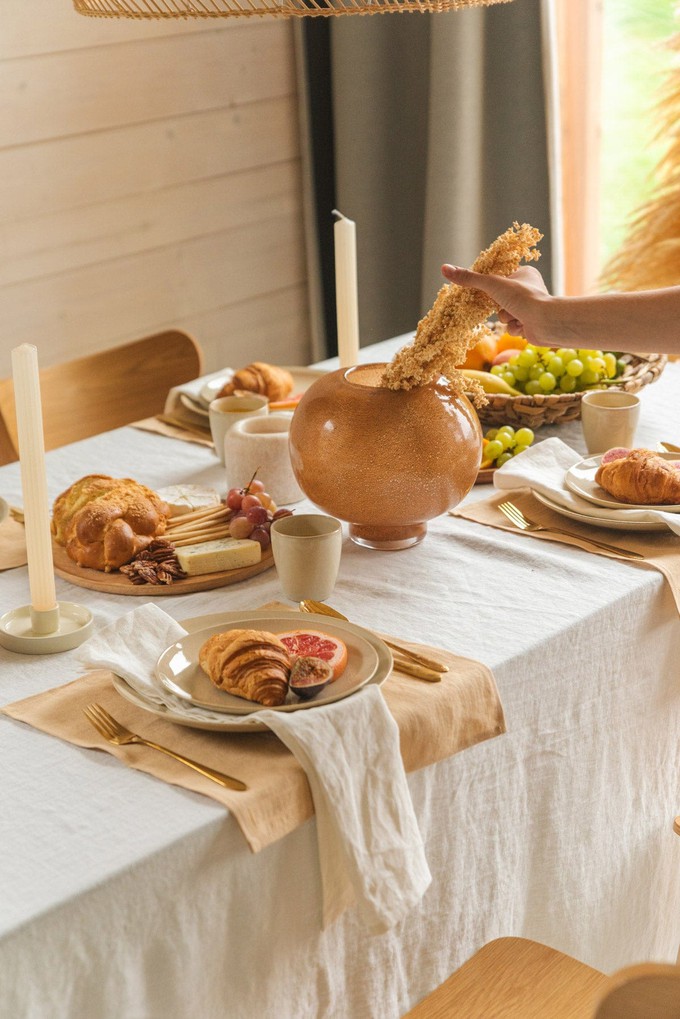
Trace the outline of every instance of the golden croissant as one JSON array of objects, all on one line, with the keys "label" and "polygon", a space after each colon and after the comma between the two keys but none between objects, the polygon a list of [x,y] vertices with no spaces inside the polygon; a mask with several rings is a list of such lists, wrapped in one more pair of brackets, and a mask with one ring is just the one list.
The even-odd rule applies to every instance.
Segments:
[{"label": "golden croissant", "polygon": [[607,492],[621,502],[642,505],[669,505],[680,504],[680,470],[672,463],[652,451],[643,449],[633,449],[624,456],[601,463],[595,475],[596,482]]},{"label": "golden croissant", "polygon": [[107,572],[114,570],[127,563],[139,552],[148,546],[154,538],[164,533],[170,512],[168,505],[153,491],[132,479],[116,479],[103,475],[88,475],[78,480],[54,501],[51,529],[56,541],[65,547],[70,558],[81,566]]},{"label": "golden croissant", "polygon": [[286,369],[263,362],[254,362],[235,372],[231,379],[220,390],[218,397],[228,396],[237,391],[245,391],[264,395],[272,402],[284,400],[292,391],[294,384],[293,376]]},{"label": "golden croissant", "polygon": [[246,629],[235,629],[216,634],[208,639],[199,649],[199,664],[215,686],[231,694],[271,707],[279,706],[284,703],[288,691],[291,660],[286,648],[276,636],[269,632]]}]

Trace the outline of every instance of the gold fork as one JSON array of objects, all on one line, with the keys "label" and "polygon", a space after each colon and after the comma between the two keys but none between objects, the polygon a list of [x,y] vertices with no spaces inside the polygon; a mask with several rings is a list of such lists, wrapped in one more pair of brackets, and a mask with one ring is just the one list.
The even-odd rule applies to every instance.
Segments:
[{"label": "gold fork", "polygon": [[[434,682],[441,681],[441,674],[449,671],[446,664],[437,660],[421,655],[394,641],[381,637],[383,641],[389,648],[400,656],[400,660],[396,664],[399,671],[405,671],[414,677]],[[300,610],[303,612],[320,614],[349,621],[348,617],[324,603],[306,599],[299,603]]]},{"label": "gold fork", "polygon": [[510,502],[500,503],[498,508],[506,517],[512,523],[519,529],[531,532],[543,531],[585,540],[594,546],[630,559],[643,560],[644,556],[639,553],[599,541],[589,537],[585,538],[570,531],[538,524],[525,516],[520,509]]},{"label": "gold fork", "polygon": [[102,707],[95,702],[82,709],[84,714],[96,730],[111,744],[121,746],[131,744],[141,744],[161,752],[186,765],[204,776],[227,788],[243,792],[247,787],[242,781],[221,773],[198,763],[161,745],[140,736],[125,728]]}]

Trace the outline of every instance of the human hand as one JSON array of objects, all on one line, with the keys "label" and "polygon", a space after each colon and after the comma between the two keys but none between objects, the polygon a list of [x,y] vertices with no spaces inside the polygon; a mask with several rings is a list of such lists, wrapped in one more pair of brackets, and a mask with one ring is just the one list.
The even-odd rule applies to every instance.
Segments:
[{"label": "human hand", "polygon": [[510,276],[506,277],[489,274],[482,274],[445,264],[442,268],[442,273],[446,279],[458,285],[483,291],[499,305],[499,320],[504,323],[511,334],[524,336],[529,342],[540,343],[545,337],[545,299],[550,297],[540,272],[532,266],[523,266]]}]

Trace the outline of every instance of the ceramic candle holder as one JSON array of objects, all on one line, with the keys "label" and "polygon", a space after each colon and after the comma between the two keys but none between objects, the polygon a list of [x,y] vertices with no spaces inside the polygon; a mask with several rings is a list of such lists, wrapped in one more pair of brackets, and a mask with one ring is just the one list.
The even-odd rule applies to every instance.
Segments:
[{"label": "ceramic candle holder", "polygon": [[245,419],[238,422],[224,436],[224,451],[227,489],[244,486],[255,472],[276,504],[280,506],[300,501],[304,497],[292,469],[289,448],[289,431],[291,418],[289,414],[283,413]]},{"label": "ceramic candle holder", "polygon": [[323,511],[349,523],[350,537],[358,544],[378,549],[403,549],[423,540],[428,521],[458,504],[475,482],[481,457],[481,429],[476,412],[466,397],[457,396],[443,376],[429,385],[407,390],[390,390],[379,385],[385,364],[368,364],[332,372],[315,382],[304,394],[292,418],[290,438],[291,460],[299,485],[311,501]]}]

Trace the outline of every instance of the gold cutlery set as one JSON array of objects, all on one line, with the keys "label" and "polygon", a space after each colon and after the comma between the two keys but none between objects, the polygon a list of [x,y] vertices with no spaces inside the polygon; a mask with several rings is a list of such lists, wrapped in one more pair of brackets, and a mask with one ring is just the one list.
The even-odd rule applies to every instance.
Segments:
[{"label": "gold cutlery set", "polygon": [[498,508],[511,523],[519,529],[531,532],[543,531],[549,533],[558,534],[584,540],[595,547],[611,552],[626,558],[637,560],[645,560],[642,554],[597,540],[589,536],[585,538],[570,531],[554,527],[548,527],[537,523],[526,517],[519,508],[511,502],[507,501],[500,504]]},{"label": "gold cutlery set", "polygon": [[[380,635],[383,641],[393,653],[395,667],[399,671],[415,678],[431,682],[439,682],[443,673],[448,672],[448,666],[444,663],[417,653],[394,639]],[[347,617],[324,603],[312,600],[304,600],[299,603],[299,608],[303,612],[325,615],[349,621]]]},{"label": "gold cutlery set", "polygon": [[246,784],[235,778],[205,766],[183,755],[177,753],[164,746],[140,736],[132,732],[123,726],[98,704],[92,703],[83,709],[84,713],[88,720],[101,736],[113,745],[120,746],[132,744],[140,744],[156,750],[184,764],[205,777],[224,787],[238,791],[243,791],[247,789]]}]

